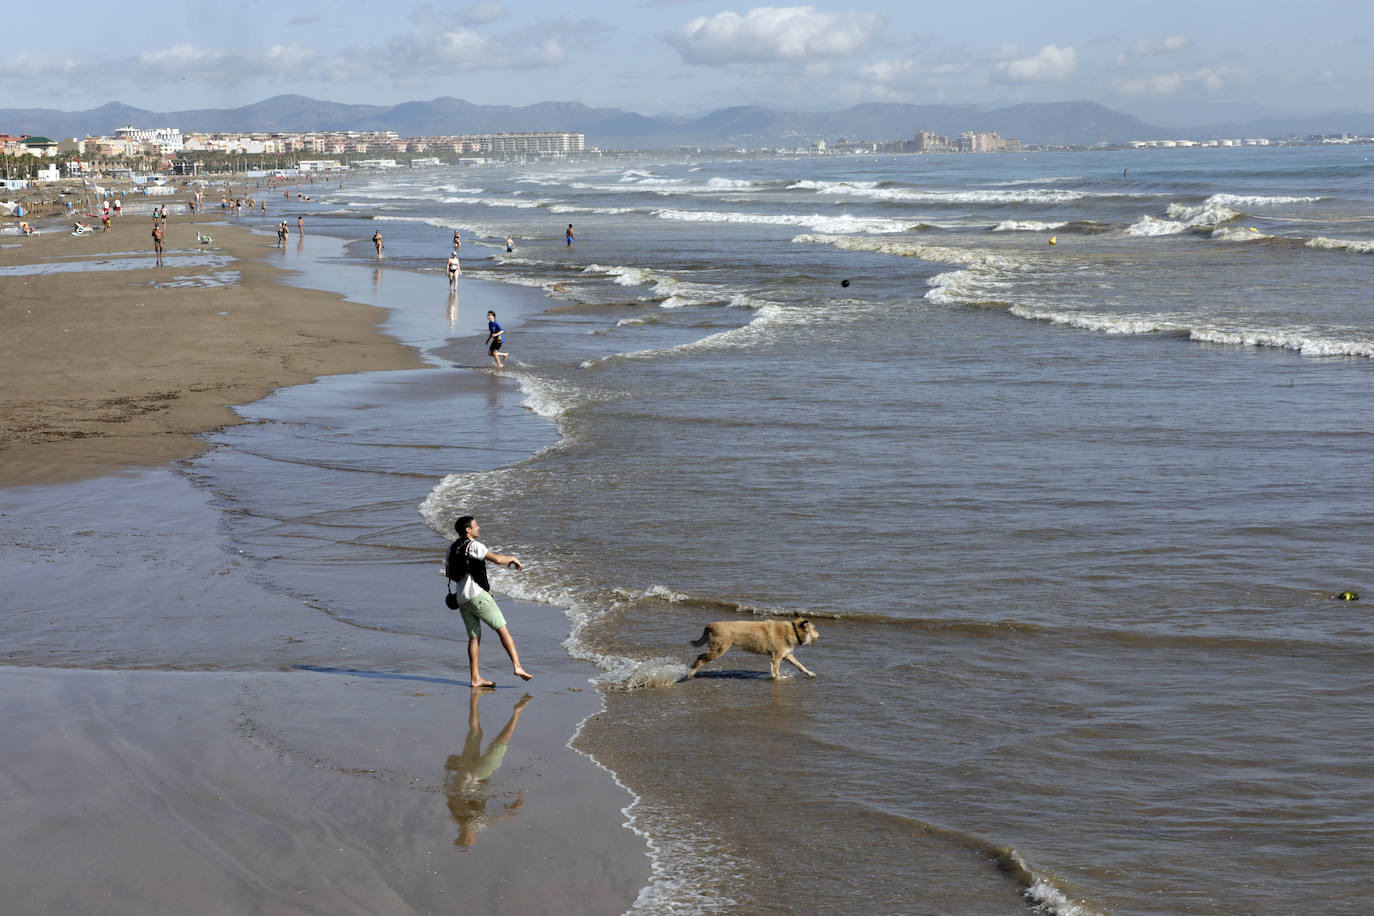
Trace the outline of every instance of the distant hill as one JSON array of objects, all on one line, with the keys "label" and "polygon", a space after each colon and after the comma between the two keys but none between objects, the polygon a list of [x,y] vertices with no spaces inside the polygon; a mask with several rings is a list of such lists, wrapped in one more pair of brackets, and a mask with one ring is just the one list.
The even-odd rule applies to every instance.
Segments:
[{"label": "distant hill", "polygon": [[0,109],[0,132],[38,134],[59,138],[112,134],[119,126],[176,127],[184,131],[273,131],[392,130],[403,136],[435,136],[509,131],[566,130],[584,133],[590,146],[625,148],[800,146],[816,140],[887,140],[911,138],[918,129],[954,136],[966,131],[991,131],[1033,146],[1089,146],[1145,139],[1200,139],[1349,132],[1374,135],[1374,115],[1358,112],[1307,117],[1270,117],[1246,123],[1188,127],[1159,127],[1093,102],[1026,103],[998,109],[971,105],[925,105],[870,103],[832,112],[787,111],[754,106],[725,107],[698,117],[649,117],[615,108],[593,108],[576,102],[545,102],[521,107],[476,104],[450,97],[385,106],[334,103],[296,95],[281,95],[239,108],[152,112],[113,102],[81,113],[43,109]]}]

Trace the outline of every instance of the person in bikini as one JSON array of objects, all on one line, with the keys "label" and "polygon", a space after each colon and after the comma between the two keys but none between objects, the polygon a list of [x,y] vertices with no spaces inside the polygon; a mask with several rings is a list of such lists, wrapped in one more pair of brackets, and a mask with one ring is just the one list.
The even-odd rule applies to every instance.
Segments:
[{"label": "person in bikini", "polygon": [[450,290],[456,290],[459,278],[461,274],[461,268],[457,250],[455,250],[450,256],[447,261],[446,268],[449,281],[449,286]]}]

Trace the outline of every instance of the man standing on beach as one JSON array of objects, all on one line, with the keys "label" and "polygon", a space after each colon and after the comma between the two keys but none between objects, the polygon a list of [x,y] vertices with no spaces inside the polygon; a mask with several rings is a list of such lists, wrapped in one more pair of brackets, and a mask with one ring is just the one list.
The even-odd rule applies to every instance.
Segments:
[{"label": "man standing on beach", "polygon": [[156,259],[156,265],[160,267],[163,266],[164,234],[162,226],[159,221],[154,220],[153,228],[151,234],[154,244]]},{"label": "man standing on beach", "polygon": [[475,687],[494,687],[494,682],[484,679],[478,672],[482,622],[495,630],[502,645],[512,662],[514,674],[525,681],[533,677],[522,668],[515,645],[499,607],[490,593],[485,563],[492,562],[520,571],[525,567],[514,555],[502,555],[491,551],[477,539],[481,528],[472,516],[462,516],[455,523],[455,530],[459,536],[450,546],[446,562],[446,576],[461,585],[458,595],[458,606],[469,640],[470,686]]},{"label": "man standing on beach", "polygon": [[449,280],[449,286],[450,290],[456,290],[461,271],[460,261],[456,249],[450,256],[447,261],[446,268]]},{"label": "man standing on beach", "polygon": [[565,235],[567,246],[572,246],[574,242],[574,233],[572,224],[568,224]]},{"label": "man standing on beach", "polygon": [[501,350],[503,343],[503,328],[496,320],[495,311],[488,311],[487,315],[488,321],[489,335],[487,339],[489,354],[498,368],[503,368],[503,362]]}]

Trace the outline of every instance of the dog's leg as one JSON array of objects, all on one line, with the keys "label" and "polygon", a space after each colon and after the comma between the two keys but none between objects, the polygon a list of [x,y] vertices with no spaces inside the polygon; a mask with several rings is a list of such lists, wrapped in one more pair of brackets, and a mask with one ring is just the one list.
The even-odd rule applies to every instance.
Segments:
[{"label": "dog's leg", "polygon": [[796,659],[791,652],[787,652],[783,657],[793,665],[809,677],[815,677],[815,674],[809,670]]},{"label": "dog's leg", "polygon": [[708,647],[707,651],[703,653],[698,657],[687,675],[689,677],[694,677],[698,669],[713,660],[721,656],[727,651],[731,644],[723,641],[721,642],[714,642]]}]

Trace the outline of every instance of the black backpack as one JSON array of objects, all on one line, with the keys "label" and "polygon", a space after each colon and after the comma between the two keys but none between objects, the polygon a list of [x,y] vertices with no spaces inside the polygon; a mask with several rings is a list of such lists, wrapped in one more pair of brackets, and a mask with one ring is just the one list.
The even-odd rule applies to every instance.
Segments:
[{"label": "black backpack", "polygon": [[448,580],[448,593],[445,598],[445,605],[452,610],[456,610],[460,603],[460,592],[456,592],[454,588],[455,581],[460,586],[469,576],[467,557],[467,549],[472,540],[465,538],[459,538],[451,544],[446,557],[445,568],[445,574]]}]

